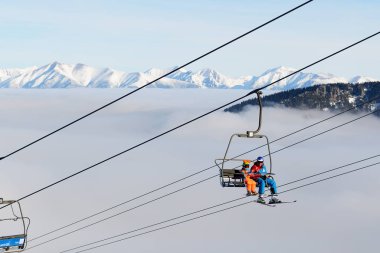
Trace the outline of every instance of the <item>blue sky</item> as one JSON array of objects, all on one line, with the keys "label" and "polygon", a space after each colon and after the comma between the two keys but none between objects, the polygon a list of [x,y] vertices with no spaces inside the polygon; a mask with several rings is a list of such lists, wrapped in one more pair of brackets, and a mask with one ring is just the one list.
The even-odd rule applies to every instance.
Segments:
[{"label": "blue sky", "polygon": [[[127,72],[143,71],[152,67],[165,68],[179,65],[261,24],[279,14],[303,2],[274,0],[260,1],[236,0],[237,1],[215,0],[176,1],[172,0],[159,1],[149,0],[130,1],[112,0],[55,1],[39,0],[32,1],[20,0],[3,3],[0,18],[0,68],[24,67],[45,64],[55,61],[66,63],[83,63],[98,67],[109,67]],[[312,3],[232,45],[188,67],[194,70],[206,67],[212,68],[231,76],[259,74],[270,68],[280,66],[301,67],[332,52],[380,30],[380,1],[316,0]],[[380,53],[380,36],[309,70],[317,72],[328,72],[347,77],[359,74],[379,78]]]}]

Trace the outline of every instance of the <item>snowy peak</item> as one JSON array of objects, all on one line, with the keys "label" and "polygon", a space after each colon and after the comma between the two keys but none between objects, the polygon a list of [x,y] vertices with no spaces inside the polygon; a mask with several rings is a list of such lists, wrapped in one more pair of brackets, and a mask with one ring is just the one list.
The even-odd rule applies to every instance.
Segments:
[{"label": "snowy peak", "polygon": [[154,78],[155,79],[161,76],[165,75],[169,72],[171,71],[169,70],[164,70],[156,68],[152,68],[148,70],[143,73],[147,75],[148,76],[150,76]]},{"label": "snowy peak", "polygon": [[0,83],[10,78],[14,78],[26,72],[32,71],[38,67],[32,66],[34,67],[31,67],[23,69],[0,69]]},{"label": "snowy peak", "polygon": [[[54,62],[45,66],[20,69],[0,69],[0,88],[71,88],[75,87],[98,88],[139,88],[156,79],[178,68],[174,67],[167,69],[152,68],[142,72],[134,72],[128,73],[107,68],[96,68],[81,63],[75,64],[66,64],[58,62]],[[226,76],[215,70],[208,68],[202,69],[196,72],[182,68],[159,80],[150,85],[149,87],[169,88],[192,88],[255,89],[273,83],[267,90],[274,92],[312,86],[317,84],[338,83],[358,83],[376,81],[376,79],[362,76],[357,76],[349,80],[327,73],[320,74],[300,72],[289,77],[285,77],[295,72],[297,69],[281,66],[266,71],[262,74],[258,76],[249,75],[237,78],[233,78]],[[275,82],[280,79],[281,81]]]},{"label": "snowy peak", "polygon": [[[252,88],[258,88],[271,83],[285,77],[286,76],[297,70],[285,67],[278,67],[276,68],[270,69],[264,72],[263,74],[252,80]],[[288,80],[285,79],[272,86],[272,89],[285,86],[289,83]]]},{"label": "snowy peak", "polygon": [[290,74],[291,73],[296,71],[296,69],[288,67],[282,66],[278,66],[280,67],[273,68],[266,71],[262,74],[262,76],[270,74],[275,73],[286,75]]},{"label": "snowy peak", "polygon": [[352,80],[351,78],[349,82],[352,83],[356,84],[357,83],[373,82],[379,81],[375,79],[370,77],[362,76],[356,76],[352,78]]},{"label": "snowy peak", "polygon": [[235,86],[240,85],[251,78],[252,77],[243,77],[235,79],[234,78],[230,78],[214,70],[207,68],[199,71],[195,73],[190,76],[190,81],[198,86],[202,87],[203,86],[206,88],[232,88]]},{"label": "snowy peak", "polygon": [[[287,90],[312,86],[317,84],[336,83],[348,83],[347,79],[340,77],[335,76],[331,74],[324,74],[326,73],[319,74],[299,72],[289,77],[288,76],[298,70],[295,69],[281,66],[273,69],[268,70],[258,77],[251,80],[245,84],[246,88],[256,89],[272,83],[274,84],[267,88],[273,91],[278,91]],[[280,79],[282,81],[275,82]]]},{"label": "snowy peak", "polygon": [[227,86],[228,81],[229,81],[227,77],[226,77],[214,70],[207,68],[199,71],[195,73],[191,76],[191,81],[199,86],[205,85],[205,87],[210,88],[226,88]]},{"label": "snowy peak", "polygon": [[61,88],[84,87],[119,87],[125,74],[125,73],[107,68],[95,68],[81,63],[73,65],[69,64],[64,64],[57,62],[53,62],[53,63],[40,67],[31,68],[20,72],[12,77],[0,82],[0,87],[7,88]]}]

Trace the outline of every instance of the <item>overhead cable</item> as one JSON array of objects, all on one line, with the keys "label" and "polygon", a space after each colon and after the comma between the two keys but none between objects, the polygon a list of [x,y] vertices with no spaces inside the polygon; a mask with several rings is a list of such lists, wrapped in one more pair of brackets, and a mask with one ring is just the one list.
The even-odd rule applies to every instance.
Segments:
[{"label": "overhead cable", "polygon": [[216,177],[220,175],[218,174],[217,174],[204,179],[187,186],[171,192],[146,202],[123,211],[97,221],[87,225],[74,230],[44,242],[38,244],[34,246],[29,248],[30,249],[34,248],[35,247],[40,246],[49,242],[54,241],[58,239],[74,233],[84,229],[87,228],[91,227],[95,225],[111,219],[131,211],[141,207],[152,203],[184,190],[204,182]]},{"label": "overhead cable", "polygon": [[[30,242],[36,240],[69,227],[89,219],[106,212],[116,208],[147,195],[152,193],[158,190],[165,188],[170,185],[177,183],[193,176],[204,172],[212,168],[216,167],[216,164],[214,166],[201,170],[186,177],[180,179],[151,191],[144,194],[138,196],[129,200],[113,206],[81,219],[43,234],[33,238],[28,241]],[[312,136],[289,145],[271,153],[274,154],[294,146],[316,137],[356,121],[377,112],[377,110],[369,113],[334,127]],[[204,181],[202,181],[180,189],[168,194],[166,194],[160,197],[137,206],[117,214],[110,217],[94,223],[90,224],[91,226],[97,224],[110,218],[118,216],[118,215],[135,209],[163,198],[184,189],[188,188]],[[253,151],[258,149],[263,146],[260,146],[242,154],[235,156],[235,158]],[[75,230],[75,232],[83,229],[89,227],[88,225]],[[73,231],[55,238],[57,239],[62,237],[73,232]],[[282,137],[274,141],[270,142],[271,143],[284,138]],[[371,157],[364,160],[372,159],[374,157]],[[300,132],[298,130],[292,133]],[[318,121],[320,122],[326,121],[324,120]],[[315,123],[310,126],[316,125]],[[240,167],[240,165],[237,167],[236,168]],[[213,177],[206,179],[207,180]],[[335,117],[335,115],[331,117]],[[285,136],[289,136],[289,134]]]},{"label": "overhead cable", "polygon": [[[321,62],[338,54],[367,40],[380,34],[380,30],[379,32],[373,34],[344,48],[333,53],[317,61],[298,70],[288,75],[284,76],[281,80],[285,79],[308,68]],[[249,95],[253,94],[270,86],[274,84],[275,83],[272,83],[265,85],[249,93]]]},{"label": "overhead cable", "polygon": [[[89,170],[95,167],[115,158],[119,156],[135,149],[150,142],[187,125],[204,117],[215,112],[240,100],[254,93],[252,92],[247,94],[230,102],[212,110],[193,119],[179,125],[173,128],[142,142],[127,149],[92,165],[88,167],[70,175],[35,191],[18,199],[17,201],[20,201],[34,195],[51,187],[62,182]],[[331,57],[365,41],[379,34],[380,34],[380,31],[369,36],[342,49],[311,64],[306,67],[300,68],[303,70],[314,65],[323,61]],[[279,79],[266,86],[267,87],[284,79],[299,72],[301,70],[298,70],[290,74],[285,77]],[[1,209],[7,206],[0,207]]]},{"label": "overhead cable", "polygon": [[[81,227],[74,230],[61,235],[54,238],[38,244],[32,247],[36,247],[53,241],[84,229],[100,223],[128,212],[135,209],[153,202],[166,197],[183,190],[215,177],[219,175],[215,175],[206,179],[190,185],[170,193],[164,195],[129,209],[123,211],[108,217],[100,220]],[[271,153],[274,154],[299,144],[316,137],[356,121],[377,112],[376,110],[359,117],[331,128],[322,132],[292,144],[285,147]],[[331,171],[338,170],[345,167],[361,162],[378,157],[379,155],[375,155],[343,166],[319,173],[317,175],[321,175]],[[44,234],[38,237],[36,237],[40,238],[53,233],[67,227],[72,225],[67,225],[60,228]],[[291,182],[284,185],[295,183],[306,179],[304,178]],[[307,177],[308,178],[315,177],[316,175],[311,175],[313,176]],[[70,223],[75,224],[80,222]],[[86,218],[81,220],[82,221],[88,218]],[[239,165],[235,169],[241,166]],[[36,238],[33,238],[34,241]]]},{"label": "overhead cable", "polygon": [[[167,228],[172,227],[202,218],[219,213],[229,210],[251,203],[255,203],[255,201],[250,201],[239,204],[212,212],[175,223],[144,232],[130,236],[110,242],[98,245],[93,247],[78,251],[75,251],[75,253],[83,252],[106,246],[112,244],[130,239],[162,230]],[[319,183],[335,178],[369,168],[380,164],[380,162],[376,162],[362,167],[345,172],[332,176],[328,177],[309,183],[279,192],[278,195],[282,194],[299,189]],[[187,215],[184,215],[171,219],[138,229],[130,231],[114,236],[110,237],[90,243],[69,249],[58,252],[60,253],[64,253],[76,250],[80,248],[86,247],[92,245],[97,244],[104,241],[109,240],[147,228],[164,223],[187,216]],[[240,197],[242,198],[235,199],[231,201],[222,203],[196,212],[190,213],[188,215],[216,207],[222,205],[246,198],[251,198],[249,197]],[[305,178],[310,178],[310,176]],[[287,183],[287,185],[291,183]]]},{"label": "overhead cable", "polygon": [[190,61],[172,70],[167,73],[128,93],[100,107],[92,111],[69,123],[31,142],[4,156],[0,158],[0,160],[5,159],[38,142],[58,132],[72,125],[109,106],[131,95],[161,79],[172,74],[181,69],[205,57],[238,40],[250,34],[271,23],[310,3],[314,0],[309,0],[280,15],[249,31],[213,49]]}]

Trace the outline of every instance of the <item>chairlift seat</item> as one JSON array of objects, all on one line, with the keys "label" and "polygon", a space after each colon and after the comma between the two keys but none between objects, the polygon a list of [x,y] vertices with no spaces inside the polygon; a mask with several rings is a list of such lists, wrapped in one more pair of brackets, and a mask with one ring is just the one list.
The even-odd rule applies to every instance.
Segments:
[{"label": "chairlift seat", "polygon": [[6,236],[0,237],[0,249],[4,249],[1,251],[6,252],[17,252],[24,248],[25,243],[26,235],[22,234],[18,235],[16,235]]},{"label": "chairlift seat", "polygon": [[223,186],[226,187],[245,187],[244,180],[245,179],[244,175],[240,170],[232,169],[223,169],[222,173],[223,177],[221,178]]}]

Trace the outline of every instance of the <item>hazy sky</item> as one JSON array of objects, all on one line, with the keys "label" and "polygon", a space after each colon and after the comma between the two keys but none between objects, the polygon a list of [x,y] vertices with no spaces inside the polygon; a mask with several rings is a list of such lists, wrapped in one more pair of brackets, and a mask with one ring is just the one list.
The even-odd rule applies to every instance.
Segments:
[{"label": "hazy sky", "polygon": [[[4,1],[0,18],[0,67],[5,68],[24,67],[47,64],[54,61],[66,63],[83,63],[98,67],[109,67],[127,72],[144,71],[152,67],[164,68],[180,65],[298,5],[304,1],[286,1],[276,0],[258,1],[238,0],[234,1],[216,0],[175,1],[171,0],[160,1],[148,0],[128,1],[116,0],[51,1],[43,0]],[[229,76],[258,75],[269,68],[280,66],[301,67],[328,54],[378,31],[380,26],[380,1],[326,0],[316,0],[312,3],[232,45],[188,67],[194,70],[206,67],[215,69]],[[317,72],[328,72],[349,78],[358,74],[380,79],[379,66],[380,38],[378,37],[309,70]]]},{"label": "hazy sky", "polygon": [[[354,253],[373,250],[377,247],[380,222],[380,206],[379,201],[380,169],[376,166],[363,171],[296,191],[281,195],[284,200],[298,199],[298,204],[268,208],[255,203],[203,219],[92,251],[90,252],[164,252],[168,253],[221,252],[289,252],[300,253],[341,252]],[[251,109],[239,115],[219,112],[95,168],[90,171],[22,201],[24,211],[32,220],[29,236],[31,238],[119,203],[172,181],[213,165],[214,159],[222,157],[230,135],[255,128],[258,109]],[[2,181],[0,185],[1,196],[7,198],[18,198],[70,174],[93,164],[236,97],[244,93],[238,90],[178,90],[146,89],[39,143],[1,162]],[[81,89],[61,90],[7,90],[0,92],[1,138],[0,154],[5,154],[110,100],[121,95],[124,90],[85,90]],[[273,163],[277,181],[280,184],[368,157],[379,153],[379,118],[367,118],[273,155]],[[134,229],[244,196],[245,189],[223,189],[216,178],[199,185],[85,230],[28,252],[52,253]],[[325,112],[306,111],[265,108],[262,132],[272,140],[331,115]],[[218,173],[216,167],[196,177],[152,194],[79,225],[84,225],[93,222]],[[273,151],[352,119],[358,115],[342,115],[319,126],[273,144]],[[233,155],[260,145],[246,140],[235,141],[231,151]],[[0,234],[21,232],[9,224],[0,226]],[[380,160],[380,158],[350,167],[341,172]],[[265,151],[258,151],[246,157],[253,159]],[[11,211],[0,210],[0,219]]]}]

